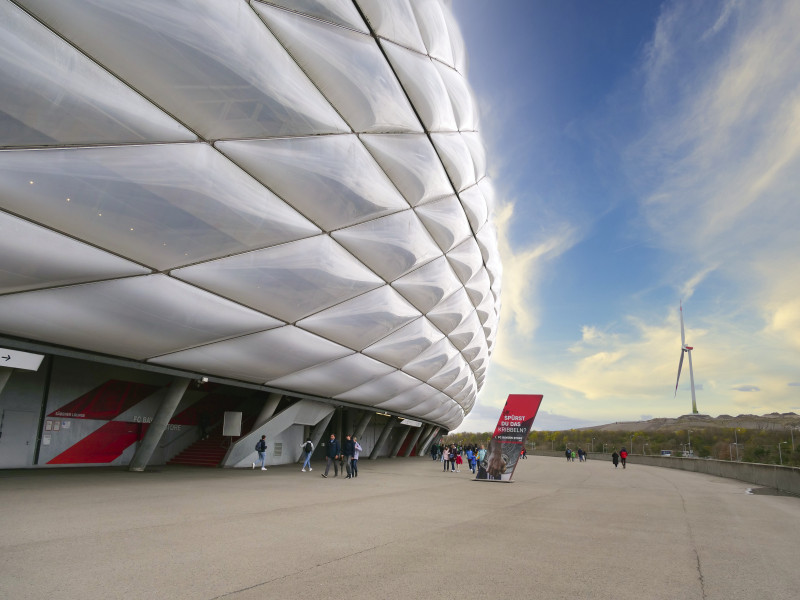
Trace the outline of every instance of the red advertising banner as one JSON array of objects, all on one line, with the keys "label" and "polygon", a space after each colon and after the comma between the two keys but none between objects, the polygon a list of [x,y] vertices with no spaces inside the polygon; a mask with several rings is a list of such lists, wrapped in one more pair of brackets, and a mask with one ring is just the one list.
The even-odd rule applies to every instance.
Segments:
[{"label": "red advertising banner", "polygon": [[485,456],[479,461],[476,479],[494,481],[510,481],[526,439],[531,429],[544,395],[531,395],[513,394],[508,396],[505,406],[502,412]]}]

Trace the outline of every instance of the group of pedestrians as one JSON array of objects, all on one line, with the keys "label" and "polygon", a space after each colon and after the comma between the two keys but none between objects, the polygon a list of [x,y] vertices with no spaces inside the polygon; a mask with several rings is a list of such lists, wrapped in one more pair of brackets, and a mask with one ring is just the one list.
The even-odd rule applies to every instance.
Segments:
[{"label": "group of pedestrians", "polygon": [[619,463],[621,462],[624,470],[626,468],[626,464],[628,453],[625,447],[622,447],[618,454],[616,450],[612,453],[612,461],[615,468],[618,468]]},{"label": "group of pedestrians", "polygon": [[461,472],[461,467],[465,461],[469,470],[475,475],[478,463],[484,460],[486,451],[483,445],[478,446],[472,444],[464,446],[453,444],[433,444],[431,451],[432,460],[439,460],[443,463],[443,472]]},{"label": "group of pedestrians", "polygon": [[323,478],[327,478],[332,465],[334,469],[334,477],[338,477],[340,467],[343,466],[346,471],[346,479],[351,479],[358,476],[358,462],[360,453],[363,449],[358,442],[356,436],[346,435],[343,444],[340,445],[334,434],[331,434],[329,442],[326,449],[326,466],[325,471],[322,475]]},{"label": "group of pedestrians", "polygon": [[577,451],[573,449],[566,448],[565,453],[566,458],[568,462],[574,462],[577,457],[580,462],[585,462],[588,457],[587,453],[582,448],[578,448]]}]

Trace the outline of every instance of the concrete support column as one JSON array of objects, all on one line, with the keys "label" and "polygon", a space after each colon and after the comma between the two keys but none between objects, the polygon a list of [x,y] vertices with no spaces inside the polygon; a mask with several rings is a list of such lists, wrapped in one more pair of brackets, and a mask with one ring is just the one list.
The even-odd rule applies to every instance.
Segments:
[{"label": "concrete support column", "polygon": [[355,409],[349,408],[344,412],[344,428],[343,435],[353,435],[354,431],[354,417]]},{"label": "concrete support column", "polygon": [[420,427],[414,428],[416,429],[403,455],[405,457],[409,457],[422,434],[424,429],[421,425]]},{"label": "concrete support column", "polygon": [[139,445],[129,466],[129,471],[141,472],[145,469],[170,420],[173,416],[190,382],[188,378],[176,378],[172,382],[153,419],[148,428],[143,440]]},{"label": "concrete support column", "polygon": [[342,408],[340,407],[335,409],[334,419],[334,423],[332,431],[341,445],[344,438],[342,428],[343,424],[342,413]]},{"label": "concrete support column", "polygon": [[375,413],[372,411],[365,411],[359,420],[354,432],[354,435],[360,440],[363,436],[366,429]]},{"label": "concrete support column", "polygon": [[395,444],[392,448],[389,454],[389,458],[395,458],[399,452],[411,428],[410,426],[405,426],[401,434]]},{"label": "concrete support column", "polygon": [[0,395],[2,392],[9,379],[13,369],[8,368],[0,367]]},{"label": "concrete support column", "polygon": [[389,421],[385,425],[369,457],[370,460],[376,460],[391,431],[399,421],[396,418],[390,417]]},{"label": "concrete support column", "polygon": [[282,398],[282,395],[277,393],[270,393],[266,400],[262,409],[255,421],[252,431],[254,431],[266,423],[274,414]]},{"label": "concrete support column", "polygon": [[438,427],[431,425],[429,430],[426,434],[419,454],[428,454],[428,453],[433,442],[435,436],[438,430]]},{"label": "concrete support column", "polygon": [[[328,425],[334,415],[334,411],[332,411],[315,426],[306,439],[304,436],[303,443],[309,438],[314,446],[315,453]],[[305,459],[305,453],[301,451],[301,456],[298,462],[303,463]]]}]

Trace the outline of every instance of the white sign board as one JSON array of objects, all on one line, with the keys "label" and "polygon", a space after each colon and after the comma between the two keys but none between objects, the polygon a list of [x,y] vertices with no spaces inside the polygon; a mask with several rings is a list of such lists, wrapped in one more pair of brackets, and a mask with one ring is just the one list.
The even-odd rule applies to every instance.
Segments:
[{"label": "white sign board", "polygon": [[242,416],[242,412],[232,411],[227,411],[224,413],[223,428],[223,436],[232,436],[237,437],[241,435]]},{"label": "white sign board", "polygon": [[37,371],[44,357],[44,355],[30,353],[17,350],[13,350],[4,348],[0,348],[0,367]]},{"label": "white sign board", "polygon": [[404,419],[399,423],[402,425],[407,425],[413,427],[421,427],[422,424],[420,422],[408,419]]}]

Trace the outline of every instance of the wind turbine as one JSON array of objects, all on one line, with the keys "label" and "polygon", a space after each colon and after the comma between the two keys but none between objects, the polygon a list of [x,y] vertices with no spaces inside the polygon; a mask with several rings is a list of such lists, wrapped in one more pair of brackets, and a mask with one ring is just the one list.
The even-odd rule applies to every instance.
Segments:
[{"label": "wind turbine", "polygon": [[691,354],[693,348],[686,345],[685,341],[684,324],[682,310],[682,302],[680,308],[681,336],[681,351],[679,363],[674,397],[676,397],[684,356],[684,352],[688,355],[690,382],[692,401],[692,414],[698,414],[696,403],[695,390]]}]

